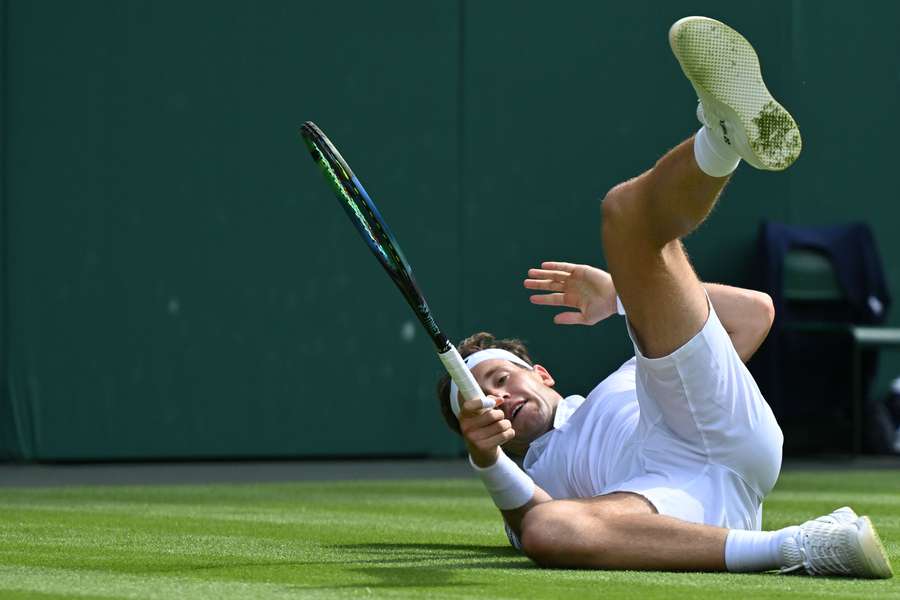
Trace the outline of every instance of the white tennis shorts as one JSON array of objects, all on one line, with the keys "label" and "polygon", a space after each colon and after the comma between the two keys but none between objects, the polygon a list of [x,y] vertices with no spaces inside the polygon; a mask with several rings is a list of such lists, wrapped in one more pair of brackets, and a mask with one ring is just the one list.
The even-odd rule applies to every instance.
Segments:
[{"label": "white tennis shorts", "polygon": [[652,359],[643,356],[629,324],[629,332],[636,352],[636,391],[640,409],[640,420],[636,437],[643,463],[643,474],[622,484],[620,490],[638,493],[650,500],[660,513],[694,522],[741,529],[759,529],[761,525],[761,504],[776,482],[781,467],[783,436],[771,410],[733,345],[710,302],[708,320],[697,335],[668,356]]}]

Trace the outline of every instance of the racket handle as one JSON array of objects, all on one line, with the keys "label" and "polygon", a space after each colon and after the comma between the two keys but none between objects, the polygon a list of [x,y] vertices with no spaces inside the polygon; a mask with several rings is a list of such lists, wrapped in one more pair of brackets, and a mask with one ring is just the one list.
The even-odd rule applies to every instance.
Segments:
[{"label": "racket handle", "polygon": [[[464,400],[480,399],[485,409],[494,407],[494,401],[486,398],[479,385],[457,350],[451,343],[450,348],[446,352],[438,354],[439,358],[458,389]],[[451,407],[454,413],[458,418],[460,410],[457,398],[451,385]]]}]

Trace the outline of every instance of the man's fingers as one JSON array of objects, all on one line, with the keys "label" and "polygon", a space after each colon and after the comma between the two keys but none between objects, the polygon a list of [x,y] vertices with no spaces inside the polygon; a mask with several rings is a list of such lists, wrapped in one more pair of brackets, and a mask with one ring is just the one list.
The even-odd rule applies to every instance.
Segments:
[{"label": "man's fingers", "polygon": [[583,314],[579,312],[563,312],[565,313],[560,313],[554,316],[554,323],[563,325],[586,324]]},{"label": "man's fingers", "polygon": [[570,273],[565,271],[532,268],[528,270],[528,275],[530,278],[541,279],[549,279],[559,281],[564,281],[570,277]]},{"label": "man's fingers", "polygon": [[515,429],[510,428],[484,439],[476,442],[468,442],[472,445],[480,450],[485,451],[502,445],[511,440],[515,437]]},{"label": "man's fingers", "polygon": [[547,294],[533,295],[529,297],[530,301],[534,304],[556,306],[563,305],[564,299],[564,293],[551,293]]},{"label": "man's fingers", "polygon": [[466,436],[469,441],[480,446],[485,445],[484,442],[512,428],[510,421],[504,418],[492,424],[486,426],[471,430]]},{"label": "man's fingers", "polygon": [[470,431],[487,426],[504,419],[505,415],[502,410],[496,409],[490,409],[492,410],[487,410],[482,414],[468,418],[461,425],[461,429],[463,432]]},{"label": "man's fingers", "polygon": [[547,294],[534,295],[530,296],[530,301],[534,304],[554,306],[564,306],[573,308],[577,308],[573,298],[566,294],[562,293],[551,293]]},{"label": "man's fingers", "polygon": [[572,263],[551,261],[541,262],[541,267],[548,270],[559,271],[565,272],[568,276],[578,265]]},{"label": "man's fingers", "polygon": [[564,291],[564,284],[562,283],[546,279],[526,279],[524,282],[524,287],[528,289],[536,290],[559,291]]},{"label": "man's fingers", "polygon": [[515,433],[514,429],[509,429],[486,441],[488,444],[500,446],[510,441],[515,437]]}]

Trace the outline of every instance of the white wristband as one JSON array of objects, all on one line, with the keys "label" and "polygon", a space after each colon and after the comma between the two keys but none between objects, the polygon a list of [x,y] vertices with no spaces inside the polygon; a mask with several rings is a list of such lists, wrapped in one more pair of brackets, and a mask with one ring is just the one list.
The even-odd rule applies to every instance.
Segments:
[{"label": "white wristband", "polygon": [[498,461],[489,467],[485,468],[478,467],[469,456],[470,464],[478,474],[495,504],[500,510],[509,510],[519,508],[529,502],[534,495],[535,485],[531,478],[513,461],[500,449]]},{"label": "white wristband", "polygon": [[620,315],[625,316],[626,312],[624,306],[621,301],[618,295],[616,297],[616,301],[617,313]]}]

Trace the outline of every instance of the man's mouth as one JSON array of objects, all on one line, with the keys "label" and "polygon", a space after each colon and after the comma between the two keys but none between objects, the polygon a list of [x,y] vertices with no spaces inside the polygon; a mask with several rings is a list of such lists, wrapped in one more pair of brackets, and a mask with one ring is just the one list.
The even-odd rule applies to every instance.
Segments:
[{"label": "man's mouth", "polygon": [[527,402],[527,400],[524,400],[513,409],[510,415],[510,420],[513,420]]}]

